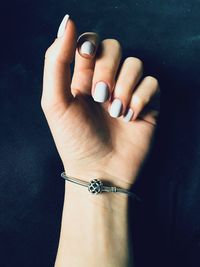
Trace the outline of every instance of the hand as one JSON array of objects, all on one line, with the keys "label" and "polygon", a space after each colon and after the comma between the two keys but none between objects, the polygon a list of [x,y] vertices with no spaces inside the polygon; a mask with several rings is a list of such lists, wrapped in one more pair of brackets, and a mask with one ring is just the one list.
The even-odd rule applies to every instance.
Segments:
[{"label": "hand", "polygon": [[[68,175],[89,181],[93,178],[104,178],[115,185],[129,189],[134,182],[141,167],[149,151],[156,125],[156,119],[158,115],[159,93],[158,81],[154,78],[149,76],[142,79],[143,67],[142,61],[132,56],[125,59],[119,72],[119,64],[121,59],[121,48],[118,40],[110,39],[103,40],[99,45],[97,35],[90,33],[83,36],[80,40],[81,47],[76,48],[76,29],[74,23],[66,16],[59,29],[58,37],[45,53],[45,61],[43,91],[41,103],[55,142],[66,172]],[[75,65],[72,80],[70,74],[70,64],[75,57]],[[152,106],[157,102],[157,107]]]}]

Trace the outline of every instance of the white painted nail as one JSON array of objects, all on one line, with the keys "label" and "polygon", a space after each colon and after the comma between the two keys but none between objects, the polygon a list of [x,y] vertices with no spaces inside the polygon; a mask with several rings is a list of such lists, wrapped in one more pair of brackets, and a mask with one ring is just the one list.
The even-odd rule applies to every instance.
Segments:
[{"label": "white painted nail", "polygon": [[104,82],[98,82],[95,87],[93,97],[96,102],[98,102],[102,103],[106,101],[108,99],[109,95],[109,90],[108,85]]},{"label": "white painted nail", "polygon": [[120,116],[122,109],[122,101],[119,99],[114,99],[114,100],[111,105],[109,111],[110,116],[116,118]]},{"label": "white painted nail", "polygon": [[128,122],[132,119],[133,115],[133,111],[130,107],[129,109],[125,115],[123,116],[123,120],[126,122]]},{"label": "white painted nail", "polygon": [[80,51],[82,54],[93,55],[95,48],[95,46],[89,41],[85,41],[82,45]]},{"label": "white painted nail", "polygon": [[69,19],[69,15],[67,15],[69,14],[65,15],[60,25],[57,33],[57,37],[59,38],[63,36],[65,31],[66,26]]}]

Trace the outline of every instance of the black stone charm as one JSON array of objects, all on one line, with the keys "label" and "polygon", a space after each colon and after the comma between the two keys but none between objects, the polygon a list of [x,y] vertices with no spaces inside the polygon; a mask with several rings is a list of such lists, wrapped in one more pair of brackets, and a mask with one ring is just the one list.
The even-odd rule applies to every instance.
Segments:
[{"label": "black stone charm", "polygon": [[88,191],[92,193],[93,194],[97,194],[102,193],[102,188],[103,184],[100,180],[96,179],[93,179],[88,186]]}]

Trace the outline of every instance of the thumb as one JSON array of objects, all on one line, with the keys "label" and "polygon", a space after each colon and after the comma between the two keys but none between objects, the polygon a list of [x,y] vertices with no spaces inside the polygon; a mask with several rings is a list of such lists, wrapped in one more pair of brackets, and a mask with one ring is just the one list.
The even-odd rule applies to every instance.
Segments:
[{"label": "thumb", "polygon": [[61,110],[66,109],[69,103],[72,98],[71,89],[70,64],[74,57],[76,45],[76,29],[75,25],[71,19],[69,19],[69,15],[66,15],[63,19],[58,30],[57,37],[54,42],[47,50],[45,54],[44,70],[43,81],[43,89],[41,103],[42,108],[45,112],[52,109],[55,105]]}]

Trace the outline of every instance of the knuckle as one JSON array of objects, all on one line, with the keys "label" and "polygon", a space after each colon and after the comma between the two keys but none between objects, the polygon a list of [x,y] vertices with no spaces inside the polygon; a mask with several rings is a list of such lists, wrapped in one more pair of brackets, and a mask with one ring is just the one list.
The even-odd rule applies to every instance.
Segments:
[{"label": "knuckle", "polygon": [[127,57],[124,62],[124,63],[129,64],[133,63],[135,58],[133,57]]},{"label": "knuckle", "polygon": [[[124,62],[123,65],[125,65],[130,69],[131,69],[133,74],[135,78],[137,78],[142,77],[143,73],[143,69],[144,69],[142,60],[138,59],[140,58],[132,57],[127,57]],[[135,76],[136,74],[136,77]]]},{"label": "knuckle", "polygon": [[49,56],[52,52],[52,48],[53,44],[47,48],[45,52],[45,58],[48,58]]},{"label": "knuckle", "polygon": [[51,46],[49,46],[45,52],[44,59],[45,57],[45,61],[46,60],[56,61],[58,57],[58,50],[56,44],[56,39]]},{"label": "knuckle", "polygon": [[143,63],[141,59],[134,57],[129,57],[126,59],[128,62],[132,62],[135,66],[136,65],[141,69],[143,69]]},{"label": "knuckle", "polygon": [[146,79],[146,81],[159,91],[160,89],[158,80],[154,77],[152,76],[148,76],[144,79]]},{"label": "knuckle", "polygon": [[104,39],[102,43],[106,45],[112,46],[113,48],[120,51],[120,53],[122,49],[121,46],[120,42],[116,39]]},{"label": "knuckle", "polygon": [[126,64],[132,68],[132,69],[136,70],[140,73],[142,74],[143,72],[144,67],[143,64],[142,60],[138,59],[140,58],[132,57],[127,57],[124,62],[124,64]]}]

